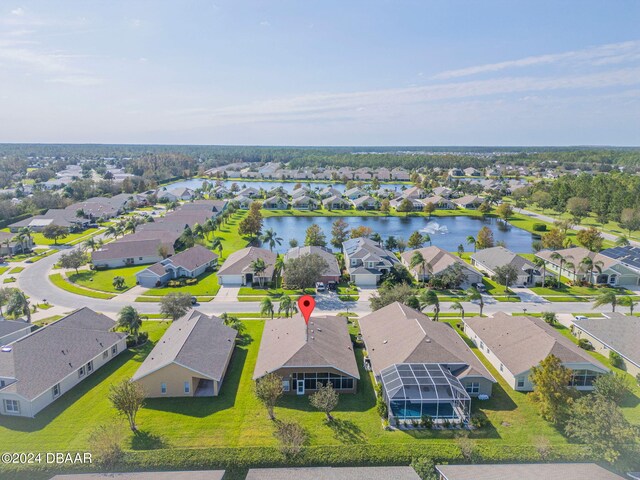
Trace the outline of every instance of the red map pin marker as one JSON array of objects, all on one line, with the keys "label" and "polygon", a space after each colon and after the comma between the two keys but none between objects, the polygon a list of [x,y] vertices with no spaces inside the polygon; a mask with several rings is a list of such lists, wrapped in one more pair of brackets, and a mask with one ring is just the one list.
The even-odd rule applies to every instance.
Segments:
[{"label": "red map pin marker", "polygon": [[298,300],[298,305],[299,309],[303,316],[305,320],[306,324],[308,324],[311,315],[315,307],[315,300],[312,296],[308,295],[303,295]]}]

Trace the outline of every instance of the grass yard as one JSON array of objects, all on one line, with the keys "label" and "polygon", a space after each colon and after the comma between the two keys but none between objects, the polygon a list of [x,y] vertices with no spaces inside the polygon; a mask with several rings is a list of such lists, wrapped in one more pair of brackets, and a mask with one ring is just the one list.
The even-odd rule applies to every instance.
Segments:
[{"label": "grass yard", "polygon": [[20,266],[12,268],[9,272],[9,274],[14,274],[22,272],[25,268],[25,267]]},{"label": "grass yard", "polygon": [[[148,267],[148,265],[136,265],[105,270],[80,270],[79,273],[69,273],[68,277],[71,282],[83,287],[96,290],[113,293],[121,293],[126,291],[136,285],[136,279],[135,274],[140,271]],[[113,278],[119,275],[125,279],[125,288],[118,290],[113,285]]]},{"label": "grass yard", "polygon": [[49,279],[55,286],[71,293],[88,297],[102,299],[112,299],[116,295],[104,293],[98,291],[82,288],[76,285],[71,283],[65,279],[62,274],[58,273],[49,276]]},{"label": "grass yard", "polygon": [[9,267],[7,266],[3,267],[0,267],[0,275],[4,274],[5,273],[9,270]]},{"label": "grass yard", "polygon": [[2,280],[4,284],[12,283],[16,282],[16,278],[14,277],[8,277]]},{"label": "grass yard", "polygon": [[206,272],[198,277],[198,282],[193,285],[187,285],[179,287],[165,287],[148,289],[144,294],[144,296],[163,296],[172,293],[187,293],[191,295],[205,297],[214,297],[218,292],[220,287],[218,283],[218,279],[215,272]]},{"label": "grass yard", "polygon": [[[98,232],[100,228],[91,228],[78,233],[72,233],[63,238],[59,238],[57,242],[58,245],[67,244],[72,244],[82,238],[90,236]],[[55,245],[54,241],[50,239],[45,238],[42,233],[33,233],[32,236],[33,242],[38,245]]]},{"label": "grass yard", "polygon": [[222,255],[220,259],[220,265],[222,261],[227,258],[229,254],[246,247],[249,243],[250,239],[248,237],[244,237],[238,234],[238,225],[247,213],[246,211],[238,211],[230,217],[226,224],[222,225],[214,232],[210,235],[220,237],[222,242],[223,248]]}]

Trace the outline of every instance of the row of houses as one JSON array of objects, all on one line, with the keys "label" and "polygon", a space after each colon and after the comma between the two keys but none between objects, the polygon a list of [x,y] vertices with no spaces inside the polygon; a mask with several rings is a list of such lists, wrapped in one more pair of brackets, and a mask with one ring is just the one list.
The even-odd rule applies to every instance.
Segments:
[{"label": "row of houses", "polygon": [[219,178],[226,175],[226,178],[260,179],[305,180],[329,180],[344,179],[360,181],[369,181],[375,178],[381,181],[409,181],[411,175],[409,171],[400,167],[392,169],[382,168],[378,169],[364,168],[353,169],[349,167],[313,169],[297,169],[285,168],[281,163],[268,163],[264,165],[257,166],[245,163],[235,163],[208,169],[205,174],[211,177]]}]

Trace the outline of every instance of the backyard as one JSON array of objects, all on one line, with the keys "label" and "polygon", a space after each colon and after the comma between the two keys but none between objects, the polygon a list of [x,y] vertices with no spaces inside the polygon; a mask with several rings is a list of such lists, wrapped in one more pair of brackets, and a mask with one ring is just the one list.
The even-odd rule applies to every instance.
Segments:
[{"label": "backyard", "polygon": [[[136,273],[148,267],[148,265],[135,265],[130,266],[105,270],[81,270],[77,273],[68,273],[68,279],[72,282],[86,288],[113,293],[121,293],[126,291],[136,285]],[[119,290],[113,286],[113,279],[117,276],[123,277],[125,281],[125,287]]]}]

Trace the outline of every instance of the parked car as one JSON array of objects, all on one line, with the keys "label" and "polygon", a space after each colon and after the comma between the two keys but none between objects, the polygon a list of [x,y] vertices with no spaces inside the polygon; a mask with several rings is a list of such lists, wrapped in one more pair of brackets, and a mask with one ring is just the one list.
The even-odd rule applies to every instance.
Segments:
[{"label": "parked car", "polygon": [[581,321],[583,320],[587,320],[587,317],[583,315],[576,315],[575,318],[575,320]]},{"label": "parked car", "polygon": [[485,283],[478,282],[471,285],[479,292],[484,293],[486,292],[486,288],[484,284]]},{"label": "parked car", "polygon": [[196,305],[198,303],[197,298],[196,296],[192,296],[191,299],[191,303],[192,305]]},{"label": "parked car", "polygon": [[326,288],[323,282],[316,282],[316,286],[315,284],[316,290],[318,292],[323,292],[327,289]]},{"label": "parked car", "polygon": [[327,289],[330,291],[337,291],[338,284],[334,281],[329,281],[327,284]]}]

